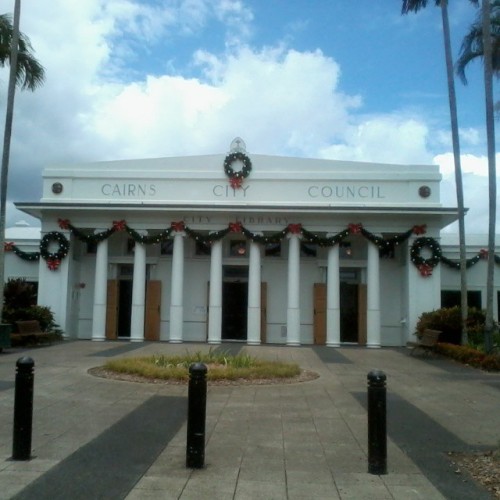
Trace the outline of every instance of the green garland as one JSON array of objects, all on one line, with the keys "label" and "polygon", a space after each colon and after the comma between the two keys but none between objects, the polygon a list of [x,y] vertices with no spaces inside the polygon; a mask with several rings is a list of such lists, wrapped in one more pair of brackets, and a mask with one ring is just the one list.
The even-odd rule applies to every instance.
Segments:
[{"label": "green garland", "polygon": [[[250,231],[239,222],[231,223],[226,228],[208,233],[199,232],[188,227],[182,222],[172,222],[170,227],[152,235],[144,236],[126,224],[125,220],[113,221],[112,227],[98,233],[90,233],[73,226],[68,219],[58,219],[59,226],[63,229],[68,230],[77,239],[86,243],[98,243],[110,237],[116,232],[124,231],[136,242],[142,244],[157,244],[172,238],[172,232],[185,232],[188,237],[208,247],[213,243],[221,240],[231,232],[238,232],[242,234],[248,239],[256,243],[265,245],[279,243],[289,234],[300,234],[304,243],[309,243],[328,248],[339,244],[351,234],[359,234],[383,251],[389,250],[409,239],[413,234],[418,235],[425,233],[425,226],[417,225],[400,234],[387,238],[380,237],[368,231],[359,224],[349,224],[347,228],[332,236],[324,237],[305,229],[299,224],[290,224],[280,231],[269,235],[264,235]],[[40,246],[40,252],[23,252],[13,243],[5,243],[5,251],[12,251],[23,260],[32,261],[38,260],[40,256],[46,260],[50,269],[55,270],[67,255],[69,250],[69,242],[62,232],[50,232],[43,237]],[[460,263],[443,256],[441,246],[434,238],[426,237],[420,237],[415,240],[410,249],[410,257],[412,262],[419,270],[423,276],[431,276],[433,268],[437,266],[440,262],[453,269],[460,269]],[[470,268],[483,259],[487,258],[487,252],[483,250],[475,256],[467,260],[466,267]],[[54,241],[60,244],[57,252],[52,253],[48,252],[49,244]],[[425,258],[420,254],[424,248],[429,248],[432,254],[430,258]],[[500,266],[500,257],[495,254],[494,259],[496,264]],[[232,153],[232,155],[240,155],[243,153]]]}]

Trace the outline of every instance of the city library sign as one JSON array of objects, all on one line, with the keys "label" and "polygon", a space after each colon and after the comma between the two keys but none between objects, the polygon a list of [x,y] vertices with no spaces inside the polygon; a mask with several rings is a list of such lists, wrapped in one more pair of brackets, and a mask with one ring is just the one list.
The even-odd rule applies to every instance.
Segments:
[{"label": "city library sign", "polygon": [[371,199],[384,199],[385,197],[382,191],[382,187],[377,185],[313,185],[308,187],[307,193],[310,198],[336,199],[340,200]]}]

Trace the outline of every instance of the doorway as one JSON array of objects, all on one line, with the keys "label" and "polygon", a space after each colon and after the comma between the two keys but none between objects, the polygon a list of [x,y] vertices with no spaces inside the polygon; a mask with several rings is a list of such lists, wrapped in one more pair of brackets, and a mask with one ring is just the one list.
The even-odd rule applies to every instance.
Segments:
[{"label": "doorway", "polygon": [[223,285],[222,310],[222,340],[246,341],[247,337],[247,318],[248,296],[248,283],[237,281],[225,281]]},{"label": "doorway", "polygon": [[358,285],[349,283],[341,282],[340,285],[340,341],[343,343],[358,343]]}]

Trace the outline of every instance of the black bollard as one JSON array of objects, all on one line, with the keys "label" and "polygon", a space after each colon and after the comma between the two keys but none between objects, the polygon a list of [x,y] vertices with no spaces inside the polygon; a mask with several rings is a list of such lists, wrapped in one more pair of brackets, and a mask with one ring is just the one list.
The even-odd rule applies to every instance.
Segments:
[{"label": "black bollard", "polygon": [[189,371],[190,376],[188,392],[188,410],[187,433],[186,464],[186,468],[203,468],[205,457],[205,425],[206,415],[207,381],[206,381],[207,367],[203,363],[195,363],[190,366]]},{"label": "black bollard", "polygon": [[386,422],[386,376],[384,372],[377,370],[372,370],[367,374],[368,384],[368,473],[379,475],[387,474],[387,445]]},{"label": "black bollard", "polygon": [[16,365],[17,369],[15,383],[14,422],[12,460],[30,460],[31,456],[32,428],[33,406],[34,366],[34,361],[29,357],[23,357],[18,359]]}]

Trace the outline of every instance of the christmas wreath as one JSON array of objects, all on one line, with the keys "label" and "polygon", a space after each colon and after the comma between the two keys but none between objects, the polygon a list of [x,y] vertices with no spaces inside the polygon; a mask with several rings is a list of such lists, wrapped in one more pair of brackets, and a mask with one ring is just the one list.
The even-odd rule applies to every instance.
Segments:
[{"label": "christmas wreath", "polygon": [[[57,270],[61,262],[61,260],[67,256],[69,249],[69,241],[62,233],[53,231],[46,234],[42,239],[40,245],[40,256],[47,261],[47,265],[50,270]],[[49,247],[52,242],[56,242],[59,246],[56,252],[49,252]]]},{"label": "christmas wreath", "polygon": [[[241,187],[244,179],[248,177],[251,171],[252,167],[251,161],[248,156],[241,152],[235,152],[227,155],[224,161],[224,170],[226,175],[228,176],[231,187],[236,189]],[[232,166],[235,161],[240,161],[244,164],[241,170],[235,171]]]},{"label": "christmas wreath", "polygon": [[[435,239],[428,237],[422,237],[415,240],[411,247],[410,256],[412,262],[419,270],[423,276],[430,276],[434,267],[438,265],[442,257],[442,253],[440,245]],[[423,248],[429,248],[432,253],[431,257],[426,259],[420,255]]]}]

